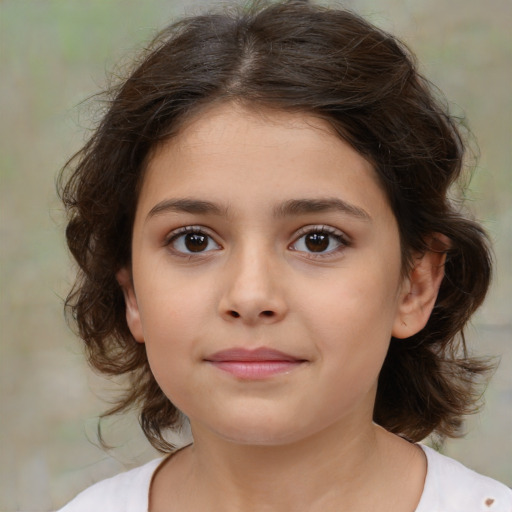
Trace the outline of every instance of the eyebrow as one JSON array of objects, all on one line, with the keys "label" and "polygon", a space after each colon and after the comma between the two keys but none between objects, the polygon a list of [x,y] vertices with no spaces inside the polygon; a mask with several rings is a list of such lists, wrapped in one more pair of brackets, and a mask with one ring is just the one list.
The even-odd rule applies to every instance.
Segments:
[{"label": "eyebrow", "polygon": [[183,213],[200,214],[227,215],[227,208],[222,208],[216,204],[208,201],[188,198],[184,198],[182,199],[167,199],[160,202],[153,207],[149,212],[146,218],[146,220],[163,213],[172,212]]},{"label": "eyebrow", "polygon": [[[370,215],[363,209],[338,198],[318,198],[314,199],[295,199],[286,201],[274,208],[274,217],[279,218],[290,216],[333,211],[341,212],[365,221],[371,221]],[[219,206],[218,204],[208,201],[189,198],[183,198],[179,199],[167,199],[160,202],[153,207],[149,212],[145,220],[147,220],[158,215],[170,212],[197,214],[208,214],[220,216],[228,216],[228,208]]]},{"label": "eyebrow", "polygon": [[287,201],[275,208],[274,213],[275,217],[282,217],[320,212],[324,212],[335,211],[343,213],[365,221],[371,221],[370,215],[363,209],[338,198],[322,198],[318,199],[297,199]]}]

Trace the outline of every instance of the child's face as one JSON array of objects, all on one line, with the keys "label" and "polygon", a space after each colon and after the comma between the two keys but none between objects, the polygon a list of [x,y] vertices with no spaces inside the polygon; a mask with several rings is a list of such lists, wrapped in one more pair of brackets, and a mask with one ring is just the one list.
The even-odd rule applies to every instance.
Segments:
[{"label": "child's face", "polygon": [[[296,441],[331,427],[362,429],[371,424],[377,379],[392,335],[400,320],[401,305],[408,291],[401,279],[400,243],[396,221],[371,165],[347,144],[332,133],[326,123],[308,115],[266,112],[264,117],[226,104],[206,112],[184,129],[178,137],[164,144],[150,161],[139,200],[133,234],[133,289],[120,272],[127,300],[127,320],[136,339],[145,342],[153,374],[168,398],[191,419],[192,429],[241,443],[274,444]],[[244,353],[265,347],[265,352]]]}]

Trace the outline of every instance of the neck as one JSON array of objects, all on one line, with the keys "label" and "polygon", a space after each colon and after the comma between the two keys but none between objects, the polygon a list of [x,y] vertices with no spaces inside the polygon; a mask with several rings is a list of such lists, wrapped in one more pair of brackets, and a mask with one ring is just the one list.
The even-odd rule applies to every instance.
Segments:
[{"label": "neck", "polygon": [[[333,428],[296,443],[277,446],[254,446],[237,444],[220,439],[209,438],[204,432],[194,435],[197,440],[190,449],[189,460],[189,482],[194,489],[201,489],[206,503],[215,504],[212,510],[235,511],[300,511],[333,510],[341,503],[346,504],[348,510],[359,510],[358,500],[366,494],[361,492],[366,486],[377,487],[383,458],[378,430],[371,424],[366,430],[354,429],[341,436],[338,428]],[[194,510],[210,510],[198,504]]]},{"label": "neck", "polygon": [[[424,456],[420,449],[370,423],[367,429],[345,429],[343,434],[336,426],[298,442],[275,446],[255,446],[233,443],[202,431],[195,432],[195,443],[172,458],[177,463],[168,465],[155,477],[151,511],[168,510],[169,503],[173,503],[177,510],[221,511],[323,512],[344,510],[357,511],[379,510],[410,511],[415,509],[421,495],[426,470]],[[175,495],[175,489],[180,489],[179,496]]]},{"label": "neck", "polygon": [[[251,488],[255,482],[258,487],[266,481],[271,485],[275,480],[274,475],[280,475],[279,481],[289,471],[294,474],[294,478],[290,478],[291,482],[297,482],[300,476],[310,474],[305,480],[310,480],[311,470],[314,466],[318,472],[327,474],[333,467],[340,468],[353,469],[363,463],[372,452],[375,442],[375,436],[372,428],[362,432],[354,432],[341,440],[335,429],[330,432],[323,431],[321,435],[315,435],[297,442],[282,445],[254,446],[224,442],[217,444],[204,443],[204,437],[196,447],[199,458],[203,460],[217,460],[222,471],[234,477],[238,485],[243,484],[243,488]],[[204,470],[208,471],[206,462]],[[293,491],[296,492],[296,484]]]}]

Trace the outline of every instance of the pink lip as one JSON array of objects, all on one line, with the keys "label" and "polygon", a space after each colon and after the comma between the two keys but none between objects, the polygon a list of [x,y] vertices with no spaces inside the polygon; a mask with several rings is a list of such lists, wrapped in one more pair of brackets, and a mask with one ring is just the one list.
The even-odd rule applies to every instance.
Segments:
[{"label": "pink lip", "polygon": [[263,379],[274,375],[288,372],[305,362],[305,360],[268,348],[260,348],[253,350],[249,350],[241,348],[235,348],[218,352],[206,358],[207,361],[217,368],[241,379],[250,379],[252,380]]}]

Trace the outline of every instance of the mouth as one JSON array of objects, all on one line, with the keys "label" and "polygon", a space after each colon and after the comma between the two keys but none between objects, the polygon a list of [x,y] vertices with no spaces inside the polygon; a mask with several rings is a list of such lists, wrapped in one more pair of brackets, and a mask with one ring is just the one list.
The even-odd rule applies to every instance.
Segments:
[{"label": "mouth", "polygon": [[275,350],[263,347],[253,350],[249,350],[241,348],[236,348],[220,351],[206,358],[205,361],[221,371],[228,373],[240,379],[249,380],[259,380],[271,377],[280,374],[284,374],[288,373],[307,362],[306,360]]}]

